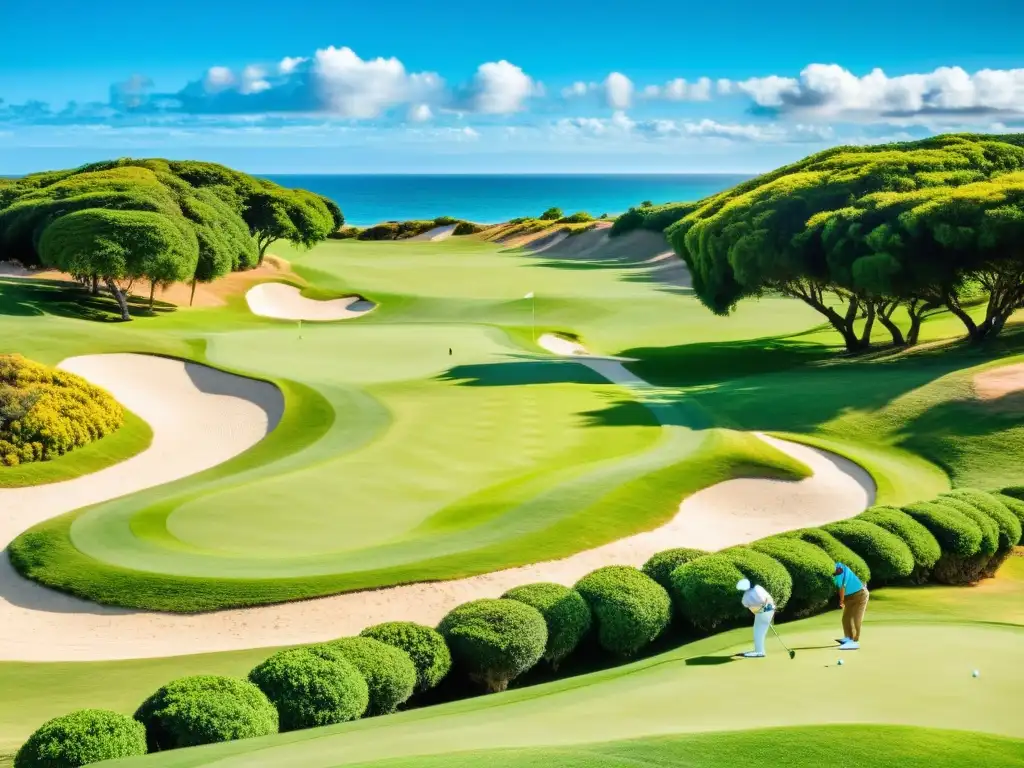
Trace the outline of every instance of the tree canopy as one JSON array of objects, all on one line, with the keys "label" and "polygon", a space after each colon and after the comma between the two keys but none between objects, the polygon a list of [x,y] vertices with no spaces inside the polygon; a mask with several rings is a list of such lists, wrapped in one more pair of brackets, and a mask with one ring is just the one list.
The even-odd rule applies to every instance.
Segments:
[{"label": "tree canopy", "polygon": [[261,262],[269,244],[280,238],[308,248],[345,224],[343,214],[335,202],[305,190],[288,189],[214,163],[125,158],[86,165],[75,169],[34,174],[22,178],[0,180],[0,259],[16,260],[27,266],[43,265],[67,271],[79,278],[105,282],[120,305],[123,318],[129,319],[126,301],[117,281],[145,278],[153,285],[177,282],[209,282],[232,271],[250,268]]},{"label": "tree canopy", "polygon": [[[842,336],[852,352],[867,347],[875,320],[885,325],[896,344],[915,343],[924,313],[945,306],[962,320],[971,339],[980,340],[999,333],[1011,313],[1024,303],[1024,136],[945,135],[921,141],[865,147],[839,147],[824,151],[700,201],[665,232],[690,269],[695,293],[708,308],[721,315],[730,312],[741,299],[775,291],[801,299],[823,314]],[[987,300],[985,319],[976,322],[963,307],[964,299],[973,292]],[[901,305],[911,320],[906,334],[891,318]]]}]

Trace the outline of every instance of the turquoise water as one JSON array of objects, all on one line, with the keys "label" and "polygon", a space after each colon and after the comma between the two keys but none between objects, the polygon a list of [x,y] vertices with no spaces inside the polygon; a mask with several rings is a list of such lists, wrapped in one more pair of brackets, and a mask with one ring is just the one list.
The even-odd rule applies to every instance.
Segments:
[{"label": "turquoise water", "polygon": [[397,175],[277,175],[266,177],[284,186],[305,188],[335,200],[343,210],[348,224],[366,226],[388,220],[432,219],[444,215],[482,223],[496,223],[523,216],[537,216],[548,207],[558,206],[567,214],[583,210],[595,215],[621,213],[645,200],[656,203],[696,200],[732,186],[749,177],[733,175],[703,174],[673,175],[484,176],[478,175],[401,176]]}]

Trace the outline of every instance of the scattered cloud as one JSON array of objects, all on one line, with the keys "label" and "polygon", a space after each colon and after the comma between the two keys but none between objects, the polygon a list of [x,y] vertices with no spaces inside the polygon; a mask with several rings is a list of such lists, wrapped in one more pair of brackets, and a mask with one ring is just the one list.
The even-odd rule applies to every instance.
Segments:
[{"label": "scattered cloud", "polygon": [[483,114],[497,115],[514,113],[523,109],[526,101],[533,96],[539,96],[543,91],[542,87],[537,83],[519,67],[505,60],[480,65],[470,85],[464,89],[464,100],[473,111]]},{"label": "scattered cloud", "polygon": [[717,139],[742,142],[784,143],[827,142],[835,137],[832,127],[817,125],[780,123],[723,123],[708,119],[696,120],[673,120],[663,119],[633,120],[621,111],[613,114],[612,118],[566,118],[556,122],[553,129],[558,133],[568,133],[591,137],[632,136],[651,139],[683,138],[700,139]]},{"label": "scattered cloud", "polygon": [[612,71],[603,82],[603,88],[606,102],[609,107],[618,110],[628,109],[632,104],[634,85],[630,79],[621,73]]},{"label": "scattered cloud", "polygon": [[984,69],[971,74],[960,67],[940,67],[929,73],[890,77],[879,67],[860,78],[838,64],[810,64],[795,78],[778,76],[756,77],[733,83],[737,90],[748,95],[758,107],[781,113],[856,119],[876,119],[880,117],[926,117],[940,118],[1024,114],[1024,69],[997,70]]},{"label": "scattered cloud", "polygon": [[407,119],[413,122],[425,122],[429,120],[433,117],[433,113],[429,105],[425,104],[418,104],[411,107],[408,112]]},{"label": "scattered cloud", "polygon": [[660,86],[656,85],[646,86],[642,92],[644,97],[648,99],[661,99],[669,101],[707,101],[711,99],[712,93],[712,81],[707,77],[702,77],[694,81],[690,82],[683,78],[678,78],[671,80]]}]

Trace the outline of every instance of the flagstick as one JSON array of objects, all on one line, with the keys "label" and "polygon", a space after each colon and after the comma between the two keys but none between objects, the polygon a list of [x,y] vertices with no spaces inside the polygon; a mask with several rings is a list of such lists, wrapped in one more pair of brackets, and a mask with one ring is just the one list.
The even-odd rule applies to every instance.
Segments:
[{"label": "flagstick", "polygon": [[303,338],[302,337],[302,327],[301,323],[302,323],[301,319],[299,320],[298,321],[298,325],[299,339]]},{"label": "flagstick", "polygon": [[533,341],[535,345],[537,341],[536,330],[536,314],[535,299],[535,295],[531,298],[532,316],[532,325]]}]

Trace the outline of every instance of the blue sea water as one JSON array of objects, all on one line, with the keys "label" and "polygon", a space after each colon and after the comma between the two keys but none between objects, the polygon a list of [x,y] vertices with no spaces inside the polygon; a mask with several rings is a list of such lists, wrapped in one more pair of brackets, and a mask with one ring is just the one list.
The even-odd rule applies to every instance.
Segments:
[{"label": "blue sea water", "polygon": [[596,216],[621,213],[645,200],[660,203],[697,200],[732,186],[749,177],[723,174],[682,174],[678,175],[503,175],[275,175],[265,177],[284,186],[304,188],[333,199],[343,209],[348,225],[366,226],[389,220],[432,219],[443,215],[483,223],[496,223],[523,216],[537,216],[550,206],[557,206],[567,214],[582,210]]}]

